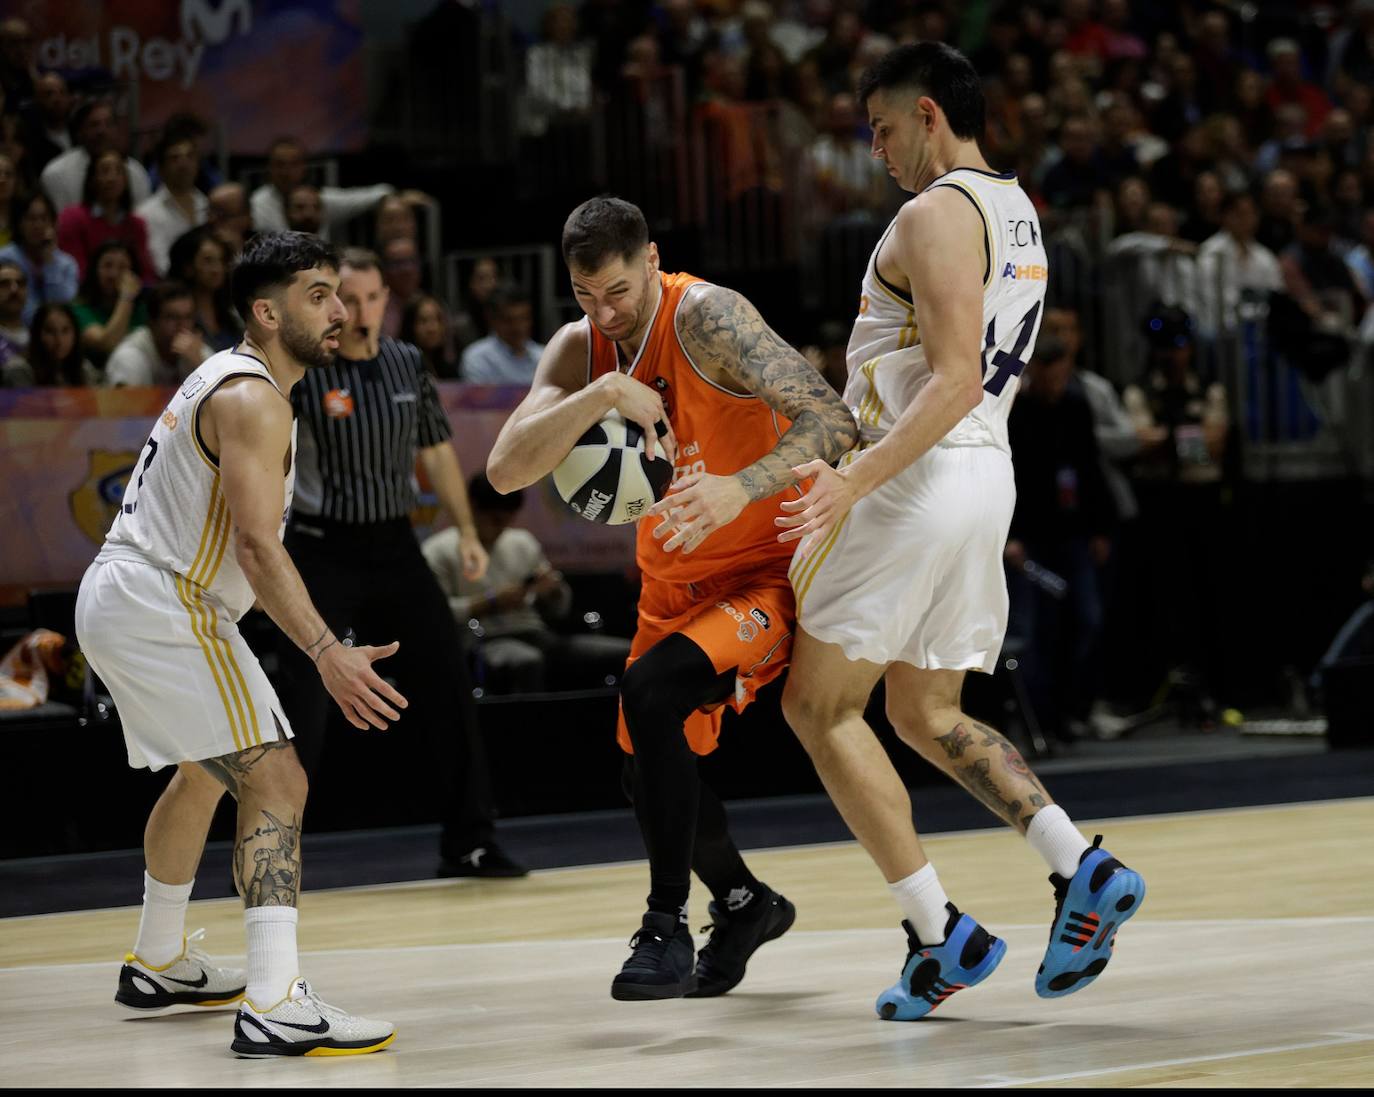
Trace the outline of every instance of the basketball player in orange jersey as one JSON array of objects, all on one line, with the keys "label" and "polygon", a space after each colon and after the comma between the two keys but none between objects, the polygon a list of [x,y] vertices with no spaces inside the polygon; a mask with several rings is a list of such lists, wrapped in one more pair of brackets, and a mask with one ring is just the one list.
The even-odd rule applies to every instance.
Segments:
[{"label": "basketball player in orange jersey", "polygon": [[[502,493],[532,484],[556,468],[583,433],[614,410],[643,427],[650,454],[660,420],[670,428],[659,444],[674,463],[675,488],[637,527],[637,559],[644,577],[638,625],[622,687],[619,744],[627,753],[627,779],[650,861],[651,889],[641,927],[631,940],[632,954],[612,983],[612,997],[627,1000],[719,995],[737,985],[754,950],[788,930],[796,914],[791,904],[752,876],[729,835],[723,805],[700,780],[695,757],[716,749],[724,703],[743,709],[788,663],[795,605],[787,574],[791,550],[775,540],[780,492],[799,498],[793,467],[812,460],[832,462],[852,446],[857,435],[853,417],[819,373],[773,332],[743,296],[686,274],[664,274],[641,211],[628,201],[600,196],[575,208],[564,226],[562,248],[585,319],[564,326],[547,345],[530,392],[502,429],[488,462],[488,479]],[[712,938],[695,961],[686,908],[692,868],[714,894]]]}]

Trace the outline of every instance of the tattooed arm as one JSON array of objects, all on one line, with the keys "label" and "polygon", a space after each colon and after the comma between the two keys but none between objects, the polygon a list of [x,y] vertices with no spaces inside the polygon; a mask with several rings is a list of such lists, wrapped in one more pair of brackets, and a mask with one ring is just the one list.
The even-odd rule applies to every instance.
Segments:
[{"label": "tattooed arm", "polygon": [[681,546],[689,553],[710,533],[736,518],[748,503],[766,499],[797,482],[796,466],[815,460],[831,463],[854,445],[858,431],[852,415],[825,379],[800,353],[777,336],[746,297],[724,287],[704,285],[688,293],[675,319],[681,344],[698,369],[716,383],[737,393],[755,395],[768,406],[793,423],[771,452],[727,478],[698,472],[679,480],[676,491],[650,509],[650,515],[670,515],[655,531],[656,538],[672,535],[663,547],[669,552]]}]

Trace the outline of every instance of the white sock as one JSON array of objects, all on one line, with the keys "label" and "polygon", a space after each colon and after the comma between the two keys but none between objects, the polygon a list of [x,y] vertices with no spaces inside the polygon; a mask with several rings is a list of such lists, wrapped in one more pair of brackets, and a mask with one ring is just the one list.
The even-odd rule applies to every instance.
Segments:
[{"label": "white sock", "polygon": [[291,984],[300,974],[297,950],[297,932],[298,912],[296,908],[281,906],[245,908],[245,924],[247,943],[247,976],[246,997],[256,1008],[267,1009],[288,995]]},{"label": "white sock", "polygon": [[133,951],[140,961],[153,968],[166,966],[181,956],[184,949],[185,915],[195,880],[181,885],[164,884],[144,872],[145,890],[138,934]]},{"label": "white sock", "polygon": [[943,944],[949,915],[946,905],[948,898],[937,876],[933,864],[928,863],[918,871],[903,879],[887,885],[923,945]]},{"label": "white sock", "polygon": [[1026,837],[1030,845],[1042,856],[1053,872],[1067,879],[1072,878],[1078,868],[1082,854],[1092,846],[1070,819],[1062,808],[1056,804],[1041,809],[1035,814],[1028,828]]}]

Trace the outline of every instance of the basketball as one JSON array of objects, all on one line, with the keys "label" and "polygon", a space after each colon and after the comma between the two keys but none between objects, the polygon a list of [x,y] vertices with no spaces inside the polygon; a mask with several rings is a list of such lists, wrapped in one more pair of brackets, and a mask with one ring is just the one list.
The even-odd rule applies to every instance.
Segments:
[{"label": "basketball", "polygon": [[636,423],[626,421],[618,412],[613,412],[583,435],[552,474],[560,497],[578,514],[589,521],[614,525],[634,522],[645,514],[650,506],[664,494],[672,478],[672,465],[660,456],[650,461],[645,454],[643,431]]}]

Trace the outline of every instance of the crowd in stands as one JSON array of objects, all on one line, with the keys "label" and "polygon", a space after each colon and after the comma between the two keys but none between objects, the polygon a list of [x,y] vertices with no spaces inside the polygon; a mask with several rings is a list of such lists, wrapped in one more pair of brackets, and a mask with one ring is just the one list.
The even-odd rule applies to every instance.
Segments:
[{"label": "crowd in stands", "polygon": [[[813,281],[836,279],[804,321],[781,319],[836,388],[844,386],[844,350],[860,266],[903,198],[870,152],[870,134],[854,88],[863,69],[897,43],[940,38],[964,49],[983,77],[988,110],[982,149],[995,170],[1013,172],[1038,208],[1051,259],[1050,310],[1013,422],[1022,499],[1007,560],[1014,574],[1014,624],[1057,670],[1027,665],[1042,710],[1062,729],[1083,724],[1101,690],[1091,659],[1124,586],[1156,591],[1142,602],[1168,659],[1205,662],[1209,625],[1199,620],[1184,652],[1164,633],[1163,615],[1197,611],[1196,578],[1217,567],[1196,545],[1148,541],[1149,515],[1183,505],[1201,528],[1215,519],[1219,486],[1233,458],[1235,408],[1209,350],[1248,321],[1269,316],[1271,339],[1304,374],[1320,380],[1374,340],[1374,0],[1291,6],[1080,0],[964,5],[942,0],[586,0],[550,4],[530,34],[501,17],[525,68],[513,120],[522,140],[555,144],[560,134],[637,134],[633,155],[719,180],[722,202],[736,211],[794,211],[800,264]],[[316,185],[302,140],[285,135],[263,151],[267,179],[255,188],[224,177],[206,155],[207,121],[184,114],[168,120],[144,161],[127,154],[122,123],[108,99],[70,94],[63,72],[41,71],[14,49],[0,55],[0,377],[7,386],[173,382],[242,332],[226,296],[227,272],[250,232],[287,227],[337,237],[366,217],[391,295],[382,330],[416,345],[436,378],[527,385],[553,325],[491,257],[466,264],[451,301],[427,283],[418,220],[436,199],[386,182],[350,188]],[[1084,296],[1114,282],[1132,287],[1111,325],[1135,338],[1130,360],[1107,360],[1083,332]],[[1053,596],[1027,575],[1026,562],[1068,581],[1069,597]],[[1119,570],[1149,559],[1150,581],[1122,580]],[[676,126],[711,134],[708,145],[680,144]],[[684,164],[683,147],[711,160]]]}]

